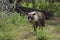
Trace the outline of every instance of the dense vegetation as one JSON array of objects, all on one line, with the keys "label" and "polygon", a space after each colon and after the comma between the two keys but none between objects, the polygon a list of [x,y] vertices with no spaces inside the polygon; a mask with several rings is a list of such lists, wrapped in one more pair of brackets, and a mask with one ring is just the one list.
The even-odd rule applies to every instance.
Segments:
[{"label": "dense vegetation", "polygon": [[[39,29],[39,28],[37,28],[37,33],[36,34],[33,32],[33,28],[32,25],[28,22],[28,20],[27,20],[27,16],[20,16],[20,14],[16,12],[12,13],[11,14],[7,15],[3,13],[2,11],[0,11],[0,40],[23,40],[26,39],[26,40],[60,40],[60,34],[59,33],[60,33],[60,27],[59,26],[60,26],[60,23],[57,22],[57,23],[55,23],[56,22],[56,20],[54,22],[46,21],[46,27],[43,28],[43,29]],[[55,15],[54,18],[56,17],[59,17],[60,18],[60,3],[59,2],[50,3],[46,1],[43,1],[43,2],[39,2],[39,0],[36,0],[36,2],[35,2],[35,7],[34,8],[36,8],[36,9],[47,10],[47,11],[52,11],[53,13]],[[21,5],[26,7],[33,8],[33,4],[31,3],[22,2]],[[26,36],[28,36],[27,39]],[[32,33],[30,33],[32,31]],[[58,21],[58,18],[57,18]],[[33,35],[31,36],[31,35]],[[28,4],[28,5],[27,4]],[[54,20],[54,19],[53,19]],[[59,21],[60,22],[60,21]],[[32,34],[33,33],[33,34]],[[28,35],[29,35],[29,36]],[[59,36],[58,36],[59,35]]]}]

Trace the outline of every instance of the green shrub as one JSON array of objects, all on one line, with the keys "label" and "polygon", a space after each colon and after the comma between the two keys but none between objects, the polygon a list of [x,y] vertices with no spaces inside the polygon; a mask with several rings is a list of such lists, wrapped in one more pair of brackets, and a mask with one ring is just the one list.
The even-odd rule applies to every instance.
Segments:
[{"label": "green shrub", "polygon": [[[60,16],[59,12],[60,14],[60,3],[58,2],[50,3],[44,0],[43,1],[39,0],[36,0],[34,5],[35,5],[36,10],[37,9],[49,11],[53,11],[51,12],[56,16]],[[26,7],[33,8],[33,4],[31,3],[29,3],[28,2],[28,7],[26,2],[25,2],[21,3],[21,4]]]},{"label": "green shrub", "polygon": [[37,29],[37,40],[50,40],[50,36],[49,32],[47,28],[42,28],[44,29],[41,28],[39,29]]},{"label": "green shrub", "polygon": [[56,26],[55,29],[56,32],[60,33],[60,27],[58,26]]},{"label": "green shrub", "polygon": [[21,31],[21,28],[25,27],[27,25],[27,21],[26,17],[21,16],[17,13],[16,12],[14,13],[9,14],[11,15],[5,16],[3,12],[0,12],[0,17],[3,17],[1,18],[0,19],[0,40],[18,40],[19,36],[19,32]]}]

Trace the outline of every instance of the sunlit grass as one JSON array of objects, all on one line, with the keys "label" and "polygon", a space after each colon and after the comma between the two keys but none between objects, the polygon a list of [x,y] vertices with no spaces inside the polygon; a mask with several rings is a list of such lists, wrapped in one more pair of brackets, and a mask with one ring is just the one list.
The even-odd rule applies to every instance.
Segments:
[{"label": "sunlit grass", "polygon": [[[0,12],[2,13],[0,16],[1,16],[4,18],[0,18],[0,36],[1,34],[0,38],[2,38],[0,40],[19,40],[17,39],[21,36],[19,36],[21,30],[22,32],[22,28],[23,29],[27,26],[28,22],[26,17],[23,17],[19,15],[19,14],[15,12],[16,13],[11,13],[9,16],[5,17],[3,17],[5,15],[1,15],[5,13]],[[26,30],[28,30],[27,28]]]}]

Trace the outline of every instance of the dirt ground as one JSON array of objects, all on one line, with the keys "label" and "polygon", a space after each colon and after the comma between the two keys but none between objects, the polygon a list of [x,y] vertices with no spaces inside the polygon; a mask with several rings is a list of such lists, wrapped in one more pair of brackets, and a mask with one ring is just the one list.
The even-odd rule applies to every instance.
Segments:
[{"label": "dirt ground", "polygon": [[[49,20],[45,21],[48,23],[45,24],[47,24],[50,31],[51,31],[51,36],[52,34],[53,38],[52,40],[60,40],[60,33],[56,32],[55,30],[56,26],[60,26],[60,17],[57,17],[53,20]],[[28,26],[30,27],[26,30],[22,30],[24,31],[20,32],[20,36],[19,40],[33,40],[31,39],[36,38],[36,36],[33,31],[31,26]]]}]

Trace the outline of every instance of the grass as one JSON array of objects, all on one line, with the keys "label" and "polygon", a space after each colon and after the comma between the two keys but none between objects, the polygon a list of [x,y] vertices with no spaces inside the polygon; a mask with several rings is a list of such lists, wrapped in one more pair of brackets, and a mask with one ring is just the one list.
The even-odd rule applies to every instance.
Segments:
[{"label": "grass", "polygon": [[[59,40],[60,39],[60,35],[59,37],[60,34],[57,34],[60,32],[60,30],[59,32],[60,28],[59,26],[60,24],[59,25],[56,25],[54,21],[54,24],[52,21],[48,21],[46,24],[46,28],[45,26],[42,31],[42,29],[40,30],[41,29],[37,29],[37,34],[35,36],[35,33],[33,31],[33,27],[32,26],[28,21],[26,16],[21,16],[17,13],[16,12],[14,13],[9,14],[11,15],[5,16],[6,15],[2,12],[0,12],[0,40],[25,40],[23,39],[30,40],[41,40],[39,39],[46,40],[51,40],[49,39],[54,40]],[[45,39],[42,39],[43,38]]]},{"label": "grass", "polygon": [[60,33],[60,26],[56,26],[56,29],[55,29],[57,33]]},{"label": "grass", "polygon": [[[28,40],[41,40],[39,39],[44,40],[60,40],[60,23],[55,23],[60,21],[57,21],[60,19],[58,18],[56,22],[56,20],[54,21],[55,20],[50,21],[52,20],[48,21],[47,20],[46,27],[43,28],[43,30],[41,29],[37,29],[37,33],[35,36],[35,33],[34,33],[32,25],[29,23],[26,17],[27,16],[21,16],[17,13],[16,12],[12,13],[9,15],[7,15],[2,12],[0,12],[0,40],[25,40],[23,39]],[[52,4],[51,4],[48,2],[42,2],[36,1],[35,5],[36,7],[35,6],[36,9],[49,10],[53,9],[55,11],[54,14],[56,16],[60,16],[60,3],[56,2],[55,2]],[[20,3],[25,7],[33,8],[31,7],[33,7],[32,3],[28,3],[28,5],[27,7],[26,2],[22,2],[24,3]],[[46,3],[47,3],[47,4],[46,5]],[[47,7],[47,5],[48,5],[48,6]]]},{"label": "grass", "polygon": [[[56,40],[58,40],[60,38],[60,36],[56,36],[56,35],[58,35],[57,32],[60,32],[59,30],[60,30],[60,27],[58,27],[53,25],[54,23],[52,24],[49,23],[49,25],[46,23],[46,27],[44,27],[43,29],[37,29],[37,34],[35,35],[35,33],[33,32],[33,28],[32,25],[28,21],[26,16],[21,16],[18,13],[15,12],[15,13],[11,13],[9,16],[5,16],[5,14],[2,11],[0,15],[1,18],[0,18],[0,40],[23,40],[26,39],[26,40],[40,40],[41,39],[41,40],[54,40],[56,38]],[[55,31],[57,31],[55,32]],[[48,21],[49,22],[49,21]],[[51,22],[52,23],[52,22]],[[55,35],[56,34],[56,35]],[[59,35],[60,35],[60,34]],[[56,37],[55,36],[56,36]]]},{"label": "grass", "polygon": [[2,16],[5,16],[4,13],[0,12],[2,13],[0,16],[1,16],[0,21],[0,36],[1,34],[0,38],[2,38],[0,40],[17,40],[19,37],[20,30],[21,32],[23,28],[24,29],[27,25],[28,23],[29,22],[25,20],[27,20],[26,17],[22,17],[17,13],[13,13],[8,16],[4,17]]},{"label": "grass", "polygon": [[42,28],[44,29],[38,29],[37,32],[37,40],[50,40],[50,33],[49,35],[50,31],[49,32],[47,28]]},{"label": "grass", "polygon": [[21,6],[32,8],[33,7],[32,3],[28,3],[28,5],[27,7],[26,2],[20,3],[23,5]]}]

